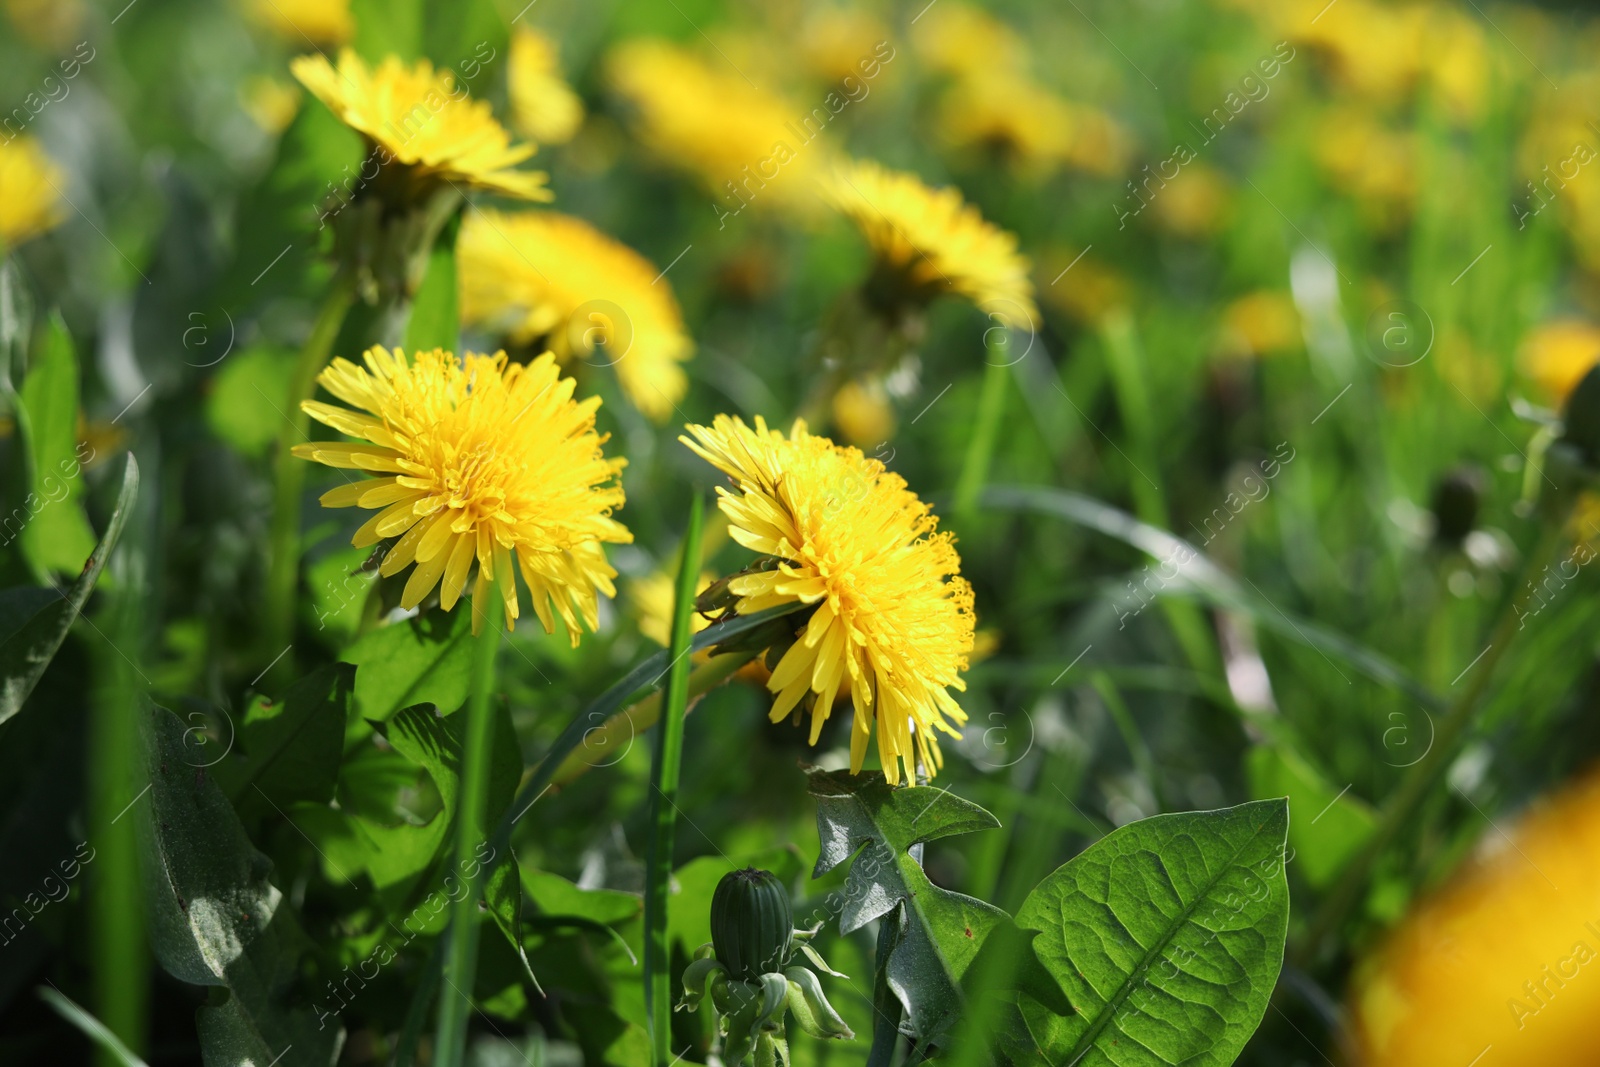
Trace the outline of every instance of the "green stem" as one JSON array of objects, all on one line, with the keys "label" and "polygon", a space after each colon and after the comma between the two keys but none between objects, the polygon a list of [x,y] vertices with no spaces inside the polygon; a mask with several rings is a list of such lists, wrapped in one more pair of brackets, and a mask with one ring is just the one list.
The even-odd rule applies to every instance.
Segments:
[{"label": "green stem", "polygon": [[1566,540],[1566,521],[1562,518],[1547,518],[1543,534],[1501,611],[1480,660],[1470,667],[1467,687],[1436,728],[1432,745],[1421,759],[1411,766],[1385,806],[1378,827],[1360,853],[1350,863],[1315,914],[1294,960],[1302,966],[1317,960],[1325,941],[1337,930],[1367,884],[1373,867],[1412,819],[1437,778],[1455,754],[1459,741],[1476,720],[1476,712],[1497,666],[1515,640],[1521,617],[1531,595],[1533,583]]},{"label": "green stem", "polygon": [[969,443],[955,493],[955,507],[957,515],[971,517],[986,481],[997,442],[1005,407],[1007,387],[1011,374],[1006,359],[1008,347],[1005,343],[986,341],[987,360],[975,426]]},{"label": "green stem", "polygon": [[[485,623],[474,649],[456,817],[456,864],[458,872],[474,868],[478,845],[484,840],[493,725],[491,695],[495,679],[495,661],[503,615],[497,582],[491,582],[485,593],[482,608]],[[438,1012],[435,1063],[441,1067],[459,1067],[464,1053],[467,1023],[475,981],[480,924],[478,898],[486,873],[480,869],[468,882],[467,891],[454,903],[447,932],[448,945],[443,976],[447,986],[441,993]]]},{"label": "green stem", "polygon": [[[129,658],[142,662],[146,633],[141,629],[146,586],[142,572],[149,532],[155,474],[143,500],[131,502],[128,533],[112,555],[109,575],[118,581],[101,583],[111,590],[102,621],[111,643],[100,643],[93,662],[94,688],[88,751],[88,843],[94,850],[86,897],[91,950],[91,1004],[103,1025],[135,1053],[144,1050],[149,1026],[149,952],[144,934],[144,895],[139,877],[138,812],[127,809],[147,786],[139,757],[139,703],[144,693],[144,678]],[[122,1062],[103,1044],[94,1052],[94,1062],[104,1067]],[[158,470],[158,462],[146,462],[147,470]]]},{"label": "green stem", "polygon": [[682,756],[684,723],[689,687],[691,638],[690,618],[695,597],[703,516],[703,497],[697,492],[694,496],[684,540],[676,590],[671,633],[670,662],[664,714],[657,737],[652,773],[653,785],[650,802],[652,833],[647,852],[645,895],[644,996],[650,1025],[654,1067],[667,1067],[671,1062],[671,1016],[672,1006],[667,928],[667,911]]},{"label": "green stem", "polygon": [[[301,409],[301,403],[313,394],[316,379],[326,362],[355,294],[353,281],[343,273],[335,279],[294,367],[282,428],[279,432],[274,463],[275,487],[269,546],[269,569],[264,597],[262,643],[259,653],[270,661],[290,645],[299,566],[300,503],[306,476],[306,462],[292,455],[292,446],[308,440],[309,417]],[[273,665],[274,674],[279,678],[292,676],[292,651]]]}]

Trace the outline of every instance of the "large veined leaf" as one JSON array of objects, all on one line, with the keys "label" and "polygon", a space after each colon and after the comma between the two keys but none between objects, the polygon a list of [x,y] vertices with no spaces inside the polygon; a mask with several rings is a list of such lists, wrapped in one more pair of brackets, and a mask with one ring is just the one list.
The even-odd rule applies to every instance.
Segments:
[{"label": "large veined leaf", "polygon": [[185,724],[168,710],[148,704],[141,711],[139,725],[148,796],[136,797],[141,866],[152,949],[164,968],[181,981],[227,991],[197,1011],[197,1026],[206,1067],[273,1063],[292,1045],[296,1064],[333,1064],[343,1043],[343,1029],[294,1004],[306,1002],[309,990],[297,990],[299,959],[309,944],[270,878],[272,862],[254,848],[223,792],[204,770],[190,766]]},{"label": "large veined leaf", "polygon": [[15,627],[0,640],[0,724],[18,713],[82,610],[123,529],[139,486],[139,471],[131,453],[127,458],[117,503],[105,533],[72,586],[64,594],[55,590],[27,588],[0,594],[1,617],[5,620],[0,626]]},{"label": "large veined leaf", "polygon": [[1220,811],[1161,815],[1121,827],[1049,875],[1032,892],[1015,918],[1020,929],[1037,931],[1033,951],[1058,984],[1075,1013],[1061,1016],[1024,996],[1021,1009],[1035,1046],[1048,1062],[1086,1067],[1181,1064],[1199,1067],[1231,1065],[1260,1021],[1282,965],[1289,905],[1283,858],[1289,817],[1285,799],[1252,802]]},{"label": "large veined leaf", "polygon": [[820,850],[813,876],[819,876],[854,857],[838,907],[841,932],[847,934],[878,918],[896,925],[887,966],[888,984],[904,1009],[905,1025],[922,1044],[936,1044],[955,1023],[965,1002],[960,985],[988,936],[1008,918],[1002,910],[975,898],[933,886],[912,850],[915,845],[957,834],[998,827],[999,823],[988,811],[944,789],[927,786],[892,788],[880,773],[851,774],[811,770],[808,790],[817,801]]}]

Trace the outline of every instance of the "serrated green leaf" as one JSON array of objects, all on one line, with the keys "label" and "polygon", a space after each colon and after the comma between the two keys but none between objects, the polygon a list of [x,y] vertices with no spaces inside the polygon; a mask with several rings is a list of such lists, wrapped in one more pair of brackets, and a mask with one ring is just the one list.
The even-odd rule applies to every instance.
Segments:
[{"label": "serrated green leaf", "polygon": [[137,464],[129,453],[117,504],[103,537],[74,583],[64,594],[51,591],[52,599],[41,607],[44,598],[35,592],[15,591],[9,602],[24,609],[32,607],[34,611],[0,643],[0,724],[17,714],[42,675],[87,601],[102,570],[123,529],[138,489],[139,475]]},{"label": "serrated green leaf", "polygon": [[1287,796],[1291,815],[1288,839],[1298,869],[1310,885],[1319,889],[1330,884],[1376,830],[1377,817],[1372,808],[1348,790],[1333,787],[1314,767],[1289,748],[1269,743],[1255,746],[1246,756],[1246,769],[1253,797],[1263,798]]},{"label": "serrated green leaf", "polygon": [[239,725],[230,758],[220,761],[213,770],[224,790],[236,804],[253,803],[255,789],[274,805],[285,806],[301,801],[325,803],[333,798],[342,755],[346,721],[351,706],[356,668],[341,663],[322,668],[292,685],[281,701],[273,702],[259,696],[251,703]]},{"label": "serrated green leaf", "polygon": [[21,549],[26,558],[40,576],[56,572],[77,573],[95,547],[95,537],[81,502],[83,488],[82,467],[93,455],[92,449],[77,442],[79,375],[74,347],[58,312],[46,320],[35,343],[32,363],[22,386],[19,408],[30,460],[32,488],[27,500],[32,515],[21,528]]},{"label": "serrated green leaf", "polygon": [[999,823],[989,812],[941,787],[890,787],[880,773],[851,774],[810,770],[808,788],[817,801],[820,850],[813,876],[819,876],[856,855],[845,884],[840,912],[840,932],[848,934],[876,918],[900,924],[887,965],[888,982],[903,1006],[908,1025],[923,1044],[937,1044],[958,1018],[964,1002],[960,984],[990,933],[1008,917],[1002,910],[980,900],[934,886],[910,851],[913,845],[961,833],[997,827]]},{"label": "serrated green leaf", "polygon": [[1282,799],[1254,802],[1219,811],[1161,815],[1121,827],[1052,873],[1033,890],[1016,917],[1019,928],[1038,931],[1033,948],[1076,1012],[1063,1017],[1024,997],[1021,1006],[1033,1039],[1051,1062],[1080,1064],[1085,1067],[1183,1063],[1199,1067],[1231,1065],[1259,1023],[1281,968],[1289,905],[1283,862],[1289,809]]},{"label": "serrated green leaf", "polygon": [[198,1009],[197,1024],[206,1067],[233,1067],[246,1062],[269,1063],[293,1045],[298,1063],[332,1065],[343,1042],[342,1027],[319,1026],[316,1014],[289,1005],[306,997],[299,985],[299,959],[309,945],[278,890],[269,880],[272,863],[254,848],[223,792],[205,771],[186,764],[185,726],[171,711],[148,704],[138,715],[148,796],[137,799],[130,809],[137,813],[141,871],[152,949],[166,971],[184,982],[226,990],[228,996]]}]

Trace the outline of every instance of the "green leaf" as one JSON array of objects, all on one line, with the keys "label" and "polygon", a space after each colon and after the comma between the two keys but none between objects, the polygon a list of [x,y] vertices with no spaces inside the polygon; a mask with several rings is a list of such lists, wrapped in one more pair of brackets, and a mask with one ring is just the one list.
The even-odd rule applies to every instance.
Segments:
[{"label": "green leaf", "polygon": [[300,801],[325,803],[333,798],[342,755],[346,721],[352,703],[356,668],[340,663],[325,667],[291,685],[281,701],[273,702],[260,695],[253,700],[239,726],[230,759],[219,762],[214,769],[220,785],[236,804],[255,804],[258,791],[274,804],[282,807]]},{"label": "green leaf", "polygon": [[607,926],[620,925],[638,917],[642,913],[643,901],[639,894],[607,889],[585,889],[558,875],[524,865],[521,869],[523,888],[527,897],[539,912],[554,917],[579,917]]},{"label": "green leaf", "polygon": [[1030,894],[1015,919],[1021,929],[1039,931],[1033,948],[1076,1012],[1063,1017],[1024,997],[1023,1012],[1036,1044],[1052,1063],[1137,1065],[1181,1063],[1198,1067],[1231,1064],[1259,1023],[1281,968],[1290,905],[1283,864],[1289,808],[1283,799],[1254,802],[1219,811],[1161,815],[1121,827],[1049,875]]},{"label": "green leaf", "polygon": [[73,585],[63,594],[51,590],[53,598],[47,603],[40,591],[10,590],[6,606],[33,612],[0,643],[0,724],[17,714],[42,675],[84,606],[127,520],[139,483],[138,467],[131,453],[127,459],[117,503],[104,536]]},{"label": "green leaf", "polygon": [[408,61],[414,60],[422,54],[424,0],[351,0],[350,9],[357,26],[352,46],[367,61],[374,64],[391,54]]},{"label": "green leaf", "polygon": [[942,788],[924,786],[892,788],[878,772],[855,774],[809,770],[809,792],[816,798],[820,849],[814,878],[857,855],[846,881],[840,913],[840,933],[848,934],[879,918],[896,925],[887,964],[888,981],[904,1010],[906,1022],[923,1044],[937,1044],[958,1018],[964,1004],[961,982],[990,933],[1008,918],[1002,910],[974,898],[934,886],[910,851],[917,844],[1000,825],[988,811]]},{"label": "green leaf", "polygon": [[82,466],[95,456],[91,446],[78,444],[79,390],[77,358],[59,312],[49,317],[35,342],[32,363],[21,389],[19,414],[30,458],[32,488],[26,502],[33,515],[21,529],[21,551],[39,575],[55,572],[77,573],[95,547],[95,538],[82,505]]},{"label": "green leaf", "polygon": [[373,722],[386,721],[402,708],[427,702],[449,713],[460,707],[467,697],[471,662],[469,611],[431,612],[371,631],[342,654],[343,661],[358,667],[354,694],[359,718]]},{"label": "green leaf", "polygon": [[457,302],[457,273],[455,244],[459,223],[458,215],[447,222],[430,252],[422,282],[412,302],[403,342],[405,350],[413,352],[442,348],[448,351],[459,351],[459,320]]},{"label": "green leaf", "polygon": [[1376,828],[1377,816],[1371,807],[1350,793],[1348,786],[1338,790],[1292,749],[1276,744],[1260,744],[1251,749],[1245,760],[1253,797],[1261,798],[1288,796],[1290,818],[1288,840],[1300,871],[1311,886],[1321,888],[1329,885],[1349,861],[1359,852]]},{"label": "green leaf", "polygon": [[305,1001],[310,991],[299,989],[299,960],[309,945],[278,889],[270,883],[271,861],[253,847],[226,797],[207,773],[186,763],[185,726],[171,711],[147,704],[138,717],[148,796],[135,800],[148,929],[154,954],[168,972],[183,982],[226,990],[226,996],[198,1009],[197,1024],[206,1067],[234,1067],[243,1062],[270,1063],[293,1045],[297,1064],[333,1064],[344,1036],[338,1025],[321,1027],[315,1013],[289,1005]]},{"label": "green leaf", "polygon": [[258,346],[235,353],[224,360],[213,377],[205,405],[206,422],[218,437],[245,455],[259,458],[265,455],[280,434],[287,413],[283,410],[284,400],[289,394],[295,359],[294,353],[268,346]]}]

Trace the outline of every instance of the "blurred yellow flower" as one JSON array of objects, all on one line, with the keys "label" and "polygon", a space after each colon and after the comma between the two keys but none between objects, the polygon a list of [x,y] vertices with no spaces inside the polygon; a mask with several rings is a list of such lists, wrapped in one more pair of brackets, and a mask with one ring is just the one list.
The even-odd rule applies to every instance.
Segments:
[{"label": "blurred yellow flower", "polygon": [[1166,231],[1184,237],[1197,239],[1212,236],[1225,224],[1231,204],[1231,191],[1227,182],[1217,170],[1199,162],[1191,162],[1161,188],[1149,205],[1154,220]]},{"label": "blurred yellow flower", "polygon": [[814,177],[833,153],[819,138],[833,116],[826,106],[806,111],[769,90],[750,84],[732,66],[712,67],[685,49],[657,40],[634,40],[615,47],[607,61],[608,80],[615,91],[632,106],[639,139],[656,155],[699,176],[726,209],[734,214],[750,203],[788,209],[812,207]]},{"label": "blurred yellow flower", "polygon": [[0,144],[0,251],[13,247],[58,225],[64,216],[60,189],[66,179],[59,167],[47,156],[34,138],[26,135]]},{"label": "blurred yellow flower", "polygon": [[1131,301],[1132,287],[1127,278],[1107,264],[1088,254],[1087,250],[1053,249],[1046,256],[1039,272],[1041,297],[1052,306],[1059,309],[1080,326],[1094,326],[1109,312],[1126,307]]},{"label": "blurred yellow flower", "polygon": [[451,611],[465,588],[474,560],[479,565],[472,593],[474,632],[480,630],[488,607],[484,598],[493,574],[509,627],[520,614],[513,560],[532,594],[533,607],[546,632],[554,632],[553,611],[561,616],[576,647],[582,625],[597,627],[597,594],[614,595],[615,570],[606,562],[603,543],[629,543],[632,534],[610,515],[625,502],[618,478],[626,460],[605,458],[594,423],[599,398],[573,401],[574,380],[561,377],[549,352],[525,366],[508,362],[505,354],[457,356],[437,349],[412,355],[375,346],[365,353],[365,368],[337,358],[317,379],[332,395],[356,409],[305,400],[301,406],[312,418],[365,443],[318,442],[294,446],[294,455],[334,467],[368,472],[378,476],[339,486],[321,496],[323,506],[382,509],[356,532],[352,543],[359,548],[398,538],[383,551],[379,573],[389,577],[416,563],[402,593],[401,607],[414,609],[438,586],[441,608]]},{"label": "blurred yellow flower", "polygon": [[463,224],[458,243],[462,321],[501,333],[521,345],[544,345],[564,362],[574,358],[613,368],[624,391],[635,407],[656,421],[664,421],[687,390],[687,377],[680,365],[690,357],[693,347],[669,283],[652,263],[580,219],[553,212],[472,211]]},{"label": "blurred yellow flower", "polygon": [[882,381],[874,377],[863,380],[852,380],[846,383],[835,393],[831,403],[832,418],[840,433],[849,444],[867,448],[875,448],[892,437],[896,427],[896,418],[893,406]]},{"label": "blurred yellow flower", "polygon": [[1560,406],[1582,378],[1600,359],[1600,327],[1580,319],[1560,319],[1541,324],[1524,338],[1519,351],[1519,367],[1552,404]]},{"label": "blurred yellow flower", "polygon": [[[409,66],[391,55],[373,69],[356,53],[346,48],[340,54],[337,68],[320,54],[298,57],[291,65],[292,73],[343,122],[363,135],[384,166],[395,160],[407,167],[404,177],[422,190],[407,190],[407,197],[443,182],[529,200],[551,200],[544,173],[512,169],[537,151],[533,144],[513,144],[509,133],[494,119],[489,103],[472,99],[449,71],[436,71],[426,59]],[[379,182],[397,180],[380,172]]]},{"label": "blurred yellow flower", "polygon": [[81,0],[5,0],[5,10],[16,31],[37,49],[62,52],[79,38],[86,8]]},{"label": "blurred yellow flower", "polygon": [[800,49],[809,70],[818,78],[831,83],[843,82],[847,78],[860,78],[863,73],[860,64],[873,60],[876,48],[891,37],[890,29],[876,16],[860,9],[829,6],[815,10],[807,16],[800,33]]},{"label": "blurred yellow flower", "polygon": [[892,295],[899,301],[915,304],[947,292],[959,293],[1007,326],[1017,329],[1034,328],[1039,321],[1027,259],[1019,254],[1015,236],[992,225],[952,187],[933,189],[912,174],[889,170],[872,161],[853,161],[841,164],[822,185],[823,198],[854,222],[874,251],[880,265],[880,278],[896,290]]},{"label": "blurred yellow flower", "polygon": [[583,123],[584,109],[582,101],[563,79],[557,59],[557,47],[554,40],[522,23],[512,33],[508,62],[508,92],[511,124],[514,129],[538,143],[563,144],[571,140]]},{"label": "blurred yellow flower", "polygon": [[[662,569],[642,578],[629,580],[626,590],[635,612],[640,633],[653,642],[664,647],[670,646],[670,631],[676,593],[676,575],[670,569]],[[690,621],[691,633],[697,633],[710,624],[710,620],[696,612],[691,612]],[[696,594],[704,592],[713,582],[712,576],[707,572],[701,572],[696,581]]]},{"label": "blurred yellow flower", "polygon": [[1107,176],[1123,172],[1132,148],[1128,134],[1113,118],[1098,109],[1066,101],[1024,77],[1004,72],[992,72],[965,78],[947,90],[942,99],[938,119],[943,138],[957,148],[981,147],[991,149],[1015,161],[1023,169],[1046,173],[1064,165]]},{"label": "blurred yellow flower", "polygon": [[248,12],[257,23],[276,33],[293,45],[336,46],[348,43],[354,35],[354,21],[351,14],[349,0],[248,0]]},{"label": "blurred yellow flower", "polygon": [[1415,169],[1415,138],[1413,134],[1392,132],[1373,119],[1366,111],[1352,107],[1339,107],[1331,110],[1323,117],[1316,149],[1318,163],[1336,187],[1355,198],[1370,224],[1380,229],[1393,228],[1409,214],[1416,192]]},{"label": "blurred yellow flower", "polygon": [[954,76],[1026,69],[1028,61],[1027,49],[1016,32],[984,10],[951,0],[945,0],[928,9],[917,21],[912,30],[914,47],[920,58],[936,70]]},{"label": "blurred yellow flower", "polygon": [[1600,924],[1600,777],[1593,773],[1537,804],[1508,832],[1487,832],[1483,847],[1433,896],[1417,905],[1379,950],[1357,969],[1351,999],[1349,1043],[1354,1063],[1367,1067],[1532,1067],[1600,1062],[1600,980]]},{"label": "blurred yellow flower", "polygon": [[854,703],[851,772],[861,771],[875,722],[881,764],[890,783],[914,776],[920,767],[930,778],[943,763],[935,731],[960,736],[949,722],[964,723],[967,717],[947,689],[965,690],[961,677],[974,642],[973,589],[959,574],[959,562],[950,533],[935,533],[937,520],[900,477],[858,451],[809,434],[799,420],[787,437],[756,418],[754,430],[735,417],[718,416],[710,427],[691,425],[683,443],[735,480],[735,490],[719,488],[720,508],[730,521],[730,535],[742,545],[779,562],[734,578],[729,586],[741,615],[796,602],[815,606],[803,628],[775,665],[767,688],[777,696],[769,717],[775,722],[810,711],[810,743],[815,745],[839,692],[848,691]]},{"label": "blurred yellow flower", "polygon": [[1298,349],[1303,343],[1299,313],[1289,293],[1275,290],[1258,290],[1232,301],[1224,311],[1220,341],[1221,353],[1232,356],[1271,356]]},{"label": "blurred yellow flower", "polygon": [[274,135],[282,132],[293,120],[298,111],[302,93],[298,87],[268,76],[255,76],[246,80],[240,87],[241,102],[246,113],[266,132]]}]

